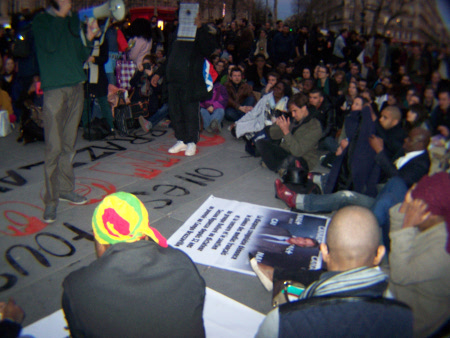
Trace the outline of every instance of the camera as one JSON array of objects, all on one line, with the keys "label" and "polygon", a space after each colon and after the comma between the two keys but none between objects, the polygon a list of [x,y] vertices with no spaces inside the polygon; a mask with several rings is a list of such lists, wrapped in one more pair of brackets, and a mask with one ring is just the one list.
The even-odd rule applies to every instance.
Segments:
[{"label": "camera", "polygon": [[287,112],[282,111],[278,109],[276,109],[273,114],[273,116],[277,118],[281,116],[284,116],[286,118],[290,117],[290,114]]},{"label": "camera", "polygon": [[144,70],[150,70],[151,68],[151,64],[149,63],[145,63],[141,66],[143,66]]}]

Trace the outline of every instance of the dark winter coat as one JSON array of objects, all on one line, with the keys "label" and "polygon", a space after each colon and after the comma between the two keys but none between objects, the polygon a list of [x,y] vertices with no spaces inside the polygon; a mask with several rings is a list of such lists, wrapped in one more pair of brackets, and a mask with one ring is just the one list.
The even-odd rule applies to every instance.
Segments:
[{"label": "dark winter coat", "polygon": [[214,36],[216,30],[208,25],[204,25],[197,30],[195,41],[187,41],[175,40],[169,51],[166,73],[168,84],[188,85],[191,90],[186,91],[186,97],[182,98],[185,102],[204,101],[211,98],[212,92],[208,92],[206,86],[203,75],[203,67],[205,59],[210,57],[217,47],[216,40]]},{"label": "dark winter coat", "polygon": [[335,191],[342,165],[345,165],[344,161],[348,161],[352,181],[353,191],[375,197],[377,194],[376,185],[378,181],[380,173],[380,168],[375,162],[375,152],[371,147],[368,141],[369,136],[375,133],[375,124],[372,119],[370,111],[368,107],[364,107],[362,111],[352,111],[347,117],[344,124],[345,131],[350,144],[346,147],[341,155],[337,157],[330,172],[323,194],[333,193]]}]

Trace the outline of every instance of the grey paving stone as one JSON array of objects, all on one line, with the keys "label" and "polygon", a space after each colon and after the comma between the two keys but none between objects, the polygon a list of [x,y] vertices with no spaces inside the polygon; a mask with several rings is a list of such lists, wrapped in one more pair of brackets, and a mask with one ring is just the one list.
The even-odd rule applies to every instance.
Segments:
[{"label": "grey paving stone", "polygon": [[[151,224],[165,236],[169,238],[210,195],[272,207],[286,208],[281,201],[274,199],[273,183],[277,175],[260,166],[260,159],[249,157],[244,150],[244,143],[233,138],[224,127],[221,136],[203,135],[198,145],[198,154],[189,158],[181,154],[169,155],[166,150],[176,142],[172,130],[159,127],[147,135],[138,130],[135,137],[119,137],[105,141],[90,142],[81,138],[81,129],[76,147],[78,151],[74,159],[76,177],[76,191],[88,197],[90,204],[83,206],[75,206],[62,202],[58,209],[57,221],[50,226],[41,222],[43,204],[41,198],[43,183],[43,165],[32,166],[43,159],[44,143],[36,142],[25,146],[16,142],[17,133],[0,140],[0,301],[13,296],[26,312],[25,326],[59,309],[61,305],[61,283],[69,272],[88,264],[95,259],[93,243],[87,239],[92,232],[91,219],[94,208],[107,193],[121,190],[136,193],[149,210]],[[271,294],[264,289],[256,277],[205,266],[197,265],[208,286],[265,314],[271,309]],[[48,261],[47,267],[37,261],[21,244],[34,249]],[[25,276],[11,265],[12,258],[29,273]],[[9,175],[6,171],[13,171],[20,175],[26,182]],[[12,251],[10,262],[4,257],[8,250]],[[15,277],[8,286],[6,275]],[[71,230],[70,226],[82,233],[81,237]],[[72,246],[75,250],[68,255]],[[20,246],[10,250],[15,244]]]}]

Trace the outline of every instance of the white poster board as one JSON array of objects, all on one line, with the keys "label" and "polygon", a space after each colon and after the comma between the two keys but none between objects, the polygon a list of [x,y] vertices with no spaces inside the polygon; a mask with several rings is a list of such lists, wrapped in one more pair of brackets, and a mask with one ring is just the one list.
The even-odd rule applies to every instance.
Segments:
[{"label": "white poster board", "polygon": [[[249,253],[257,256],[257,260],[272,266],[278,265],[282,266],[293,263],[301,268],[314,270],[322,268],[322,260],[318,245],[324,242],[329,219],[328,217],[303,214],[236,201],[223,199],[210,196],[196,212],[169,238],[168,243],[189,255],[194,262],[205,265],[248,274],[253,274],[249,261]],[[302,247],[292,244],[294,238],[309,238],[311,242],[315,242],[314,247]]]}]

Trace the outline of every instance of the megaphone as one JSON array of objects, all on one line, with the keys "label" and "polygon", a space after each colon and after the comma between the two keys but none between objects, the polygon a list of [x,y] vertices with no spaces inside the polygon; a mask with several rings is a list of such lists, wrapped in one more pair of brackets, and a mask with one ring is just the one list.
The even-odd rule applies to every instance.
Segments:
[{"label": "megaphone", "polygon": [[124,20],[125,14],[125,3],[121,0],[110,0],[99,6],[84,9],[78,12],[80,21],[84,22],[88,19],[93,18],[98,19],[107,18],[112,16],[118,21]]}]

